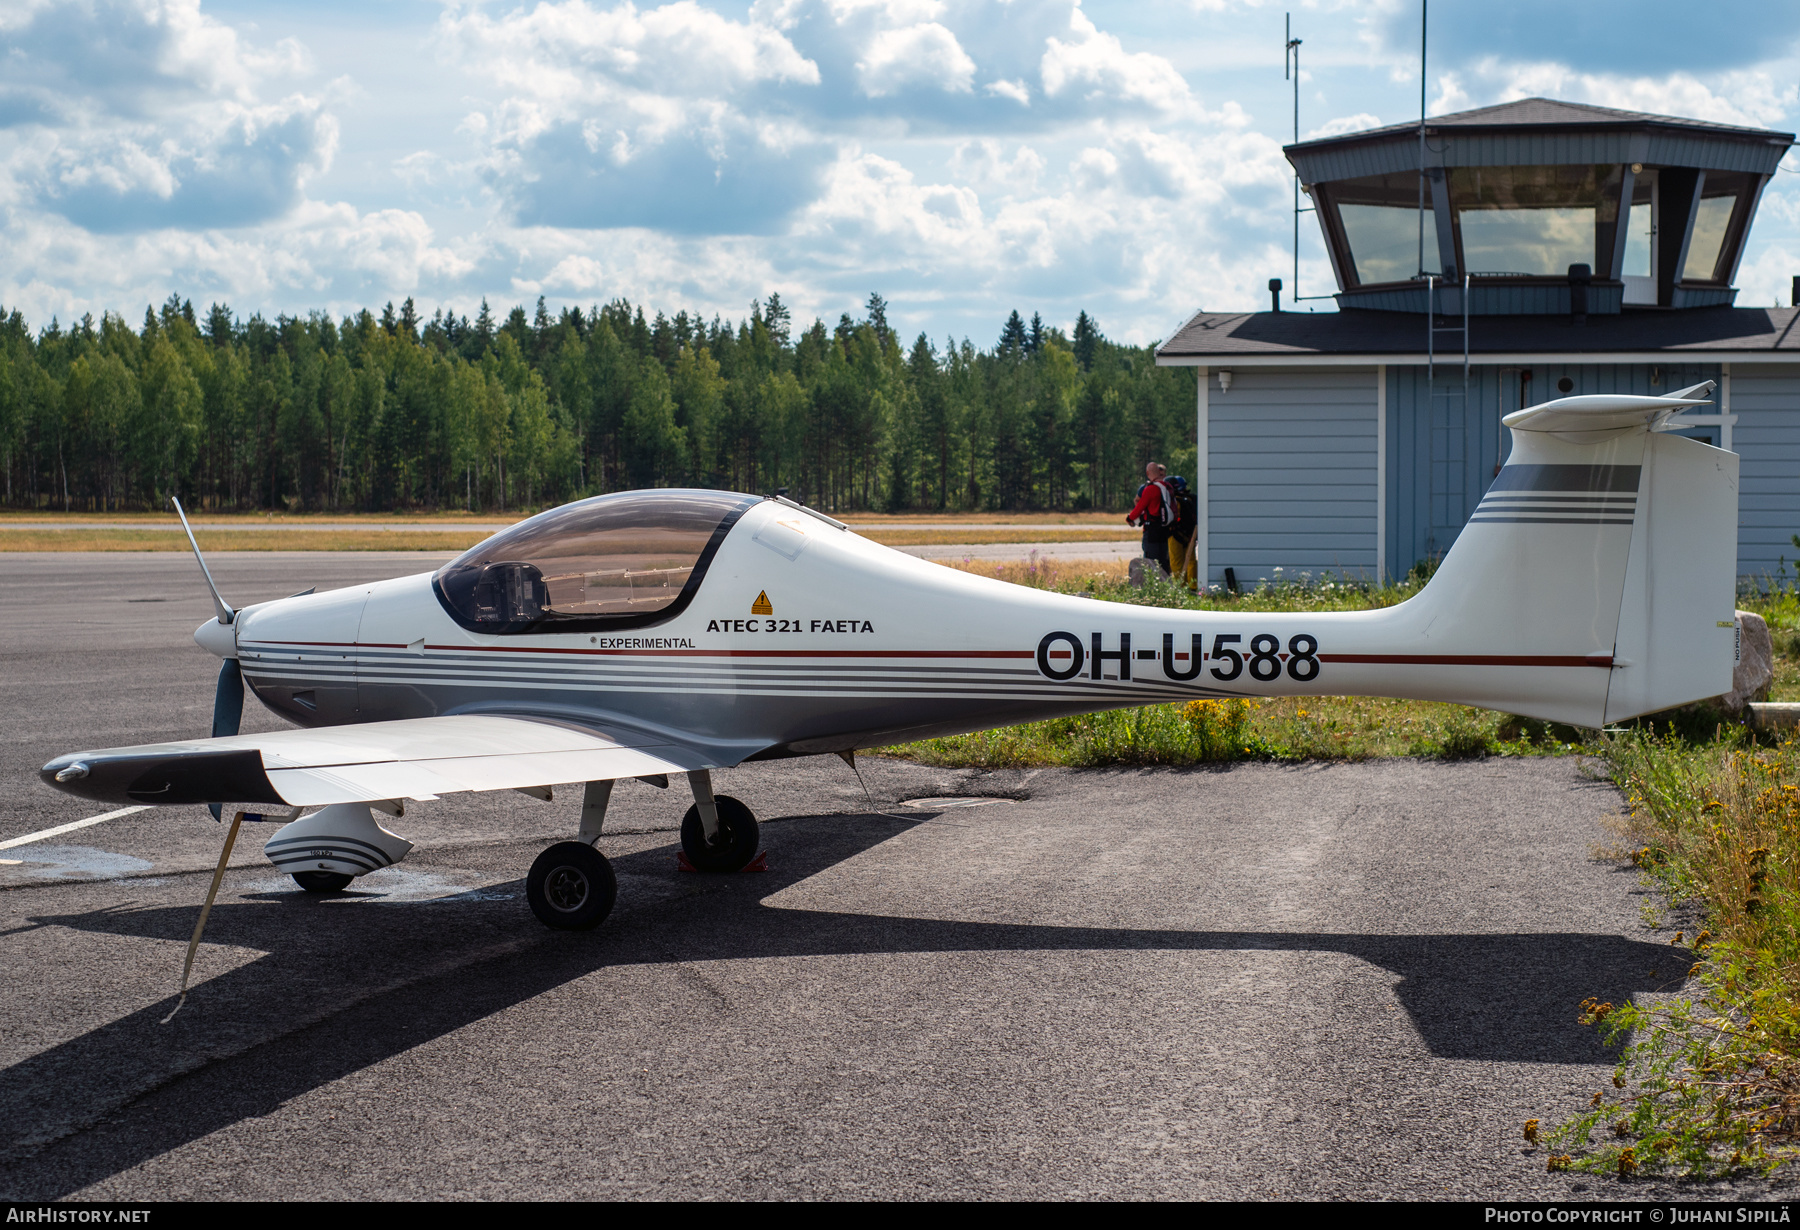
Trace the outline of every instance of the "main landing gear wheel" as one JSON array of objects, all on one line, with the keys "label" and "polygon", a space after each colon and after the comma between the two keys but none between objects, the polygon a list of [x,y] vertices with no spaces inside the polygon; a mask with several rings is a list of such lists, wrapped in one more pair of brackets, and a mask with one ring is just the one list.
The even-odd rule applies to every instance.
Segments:
[{"label": "main landing gear wheel", "polygon": [[715,801],[720,826],[713,841],[707,842],[698,804],[691,806],[684,816],[681,829],[682,846],[689,863],[699,872],[735,872],[747,865],[755,856],[759,847],[759,829],[752,812],[740,801],[729,796],[716,796]]},{"label": "main landing gear wheel", "polygon": [[598,926],[609,914],[616,900],[616,878],[608,860],[596,850],[583,842],[562,842],[547,849],[534,862],[526,880],[526,892],[531,909],[540,921],[551,928],[565,930],[586,930]]},{"label": "main landing gear wheel", "polygon": [[299,887],[309,893],[320,894],[340,892],[351,884],[353,877],[346,874],[322,871],[306,871],[294,873],[292,877]]}]

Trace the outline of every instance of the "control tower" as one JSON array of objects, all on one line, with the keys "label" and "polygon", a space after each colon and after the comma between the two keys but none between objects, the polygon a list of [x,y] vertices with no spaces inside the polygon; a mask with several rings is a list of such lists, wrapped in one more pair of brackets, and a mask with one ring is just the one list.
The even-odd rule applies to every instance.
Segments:
[{"label": "control tower", "polygon": [[1158,350],[1159,364],[1199,367],[1199,470],[1208,578],[1251,580],[1309,572],[1393,577],[1448,550],[1509,449],[1500,418],[1515,408],[1575,393],[1661,393],[1712,378],[1721,386],[1711,412],[1683,415],[1680,430],[1742,455],[1739,575],[1750,581],[1777,570],[1800,526],[1800,332],[1794,308],[1738,307],[1734,278],[1763,193],[1795,135],[1536,98],[1287,146],[1286,153],[1313,205],[1335,277],[1338,312],[1282,312],[1278,280],[1267,313],[1198,313]]}]

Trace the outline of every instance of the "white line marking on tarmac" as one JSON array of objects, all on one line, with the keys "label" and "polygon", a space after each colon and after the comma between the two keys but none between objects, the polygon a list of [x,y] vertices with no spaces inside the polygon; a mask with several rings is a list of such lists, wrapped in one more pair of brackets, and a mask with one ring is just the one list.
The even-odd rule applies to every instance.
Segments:
[{"label": "white line marking on tarmac", "polygon": [[151,805],[135,805],[93,817],[69,823],[4,841],[0,841],[0,850],[7,849],[27,844],[149,809]]}]

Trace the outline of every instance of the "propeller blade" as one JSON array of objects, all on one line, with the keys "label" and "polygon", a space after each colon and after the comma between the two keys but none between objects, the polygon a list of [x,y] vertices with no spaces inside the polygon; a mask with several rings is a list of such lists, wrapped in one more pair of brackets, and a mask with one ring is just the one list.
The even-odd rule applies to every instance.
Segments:
[{"label": "propeller blade", "polygon": [[236,613],[223,599],[215,583],[205,562],[178,498],[172,496],[171,499],[186,532],[195,555],[213,597],[219,623],[227,626],[233,623]]},{"label": "propeller blade", "polygon": [[[244,699],[244,685],[240,665],[235,659],[226,659],[222,662],[217,681],[211,735],[216,738],[238,734],[241,722]],[[208,806],[216,821],[222,818],[221,806],[217,802]]]}]

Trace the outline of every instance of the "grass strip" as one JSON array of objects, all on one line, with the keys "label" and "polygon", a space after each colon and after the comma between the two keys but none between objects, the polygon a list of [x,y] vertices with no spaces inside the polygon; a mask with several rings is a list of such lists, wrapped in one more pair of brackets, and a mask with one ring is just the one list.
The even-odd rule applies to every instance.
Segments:
[{"label": "grass strip", "polygon": [[888,747],[879,754],[942,767],[1016,768],[1034,767],[1187,766],[1238,761],[1347,761],[1400,756],[1458,759],[1484,755],[1557,755],[1582,749],[1579,733],[1458,705],[1359,697],[1287,698],[1272,700],[1211,700],[1119,709]]},{"label": "grass strip", "polygon": [[[244,513],[189,510],[190,522],[224,524],[246,528],[261,526],[330,527],[356,528],[360,525],[380,526],[404,524],[426,528],[454,528],[462,524],[489,525],[513,524],[531,514],[512,510],[483,513],[452,512],[434,513],[392,513],[336,512],[290,513],[262,512]],[[0,530],[48,525],[81,527],[85,521],[99,528],[121,525],[163,530],[177,521],[172,511],[76,512],[0,510]]]},{"label": "grass strip", "polygon": [[[210,532],[196,529],[196,540],[205,552],[260,551],[461,551],[490,536],[486,531],[423,531],[321,530],[309,532],[236,530]],[[189,551],[186,537],[178,530],[8,530],[0,530],[0,552],[88,552]]]},{"label": "grass strip", "polygon": [[[401,550],[462,550],[490,536],[488,529],[456,529],[452,523],[438,528],[364,529],[323,526],[316,529],[195,529],[202,549],[240,551],[295,550],[320,551]],[[80,529],[35,529],[26,524],[0,522],[0,551],[186,551],[186,536],[161,524],[144,528]],[[859,531],[873,540],[891,546],[952,544],[969,545],[1045,542],[1106,542],[1122,540],[1119,532],[1105,529],[1052,528],[996,531],[887,529],[871,528]]]},{"label": "grass strip", "polygon": [[852,527],[859,535],[888,546],[1089,542],[1137,542],[1140,536],[1128,527],[1096,528],[1050,526],[1003,530],[933,529],[905,529],[866,525]]}]

